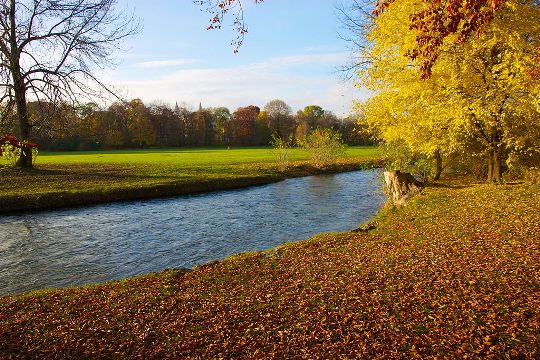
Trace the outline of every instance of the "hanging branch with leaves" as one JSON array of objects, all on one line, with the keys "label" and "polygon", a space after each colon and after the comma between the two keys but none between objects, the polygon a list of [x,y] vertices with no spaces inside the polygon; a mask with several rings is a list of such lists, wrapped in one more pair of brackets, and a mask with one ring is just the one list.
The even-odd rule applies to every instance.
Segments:
[{"label": "hanging branch with leaves", "polygon": [[[229,15],[233,18],[232,24],[233,28],[237,35],[235,39],[231,41],[231,45],[235,53],[237,53],[242,45],[245,37],[248,31],[247,25],[244,19],[244,9],[241,0],[194,0],[193,3],[199,6],[211,15],[207,29],[210,30],[221,29],[226,17]],[[251,0],[256,4],[262,3],[265,0]]]}]

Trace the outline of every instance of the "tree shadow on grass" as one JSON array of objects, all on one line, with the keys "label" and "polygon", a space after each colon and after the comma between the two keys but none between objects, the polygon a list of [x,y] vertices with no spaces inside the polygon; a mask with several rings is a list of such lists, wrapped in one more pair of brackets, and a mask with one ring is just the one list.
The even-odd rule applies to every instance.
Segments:
[{"label": "tree shadow on grass", "polygon": [[437,188],[460,189],[471,188],[475,186],[483,185],[504,186],[517,186],[522,185],[526,182],[518,180],[506,182],[502,184],[492,184],[476,179],[454,179],[450,180],[446,180],[430,183],[425,186],[431,188]]},{"label": "tree shadow on grass", "polygon": [[139,177],[137,173],[131,169],[125,168],[97,166],[66,166],[61,168],[51,167],[37,167],[30,169],[24,169],[8,167],[0,167],[0,175],[2,178],[15,180],[16,179],[34,178],[35,179],[48,179],[52,180],[57,179],[79,179],[83,180],[96,179],[117,179]]},{"label": "tree shadow on grass", "polygon": [[474,185],[473,183],[468,184],[456,183],[436,182],[432,182],[425,185],[426,188],[441,188],[456,189],[472,188]]}]

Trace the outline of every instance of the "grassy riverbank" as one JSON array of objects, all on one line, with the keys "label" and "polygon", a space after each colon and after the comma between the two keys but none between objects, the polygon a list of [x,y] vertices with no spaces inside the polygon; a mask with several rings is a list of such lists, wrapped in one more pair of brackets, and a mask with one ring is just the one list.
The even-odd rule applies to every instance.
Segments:
[{"label": "grassy riverbank", "polygon": [[320,235],[309,240],[285,245],[271,251],[239,255],[188,271],[168,271],[90,287],[36,292],[24,295],[0,298],[0,357],[65,358],[77,357],[106,358],[289,358],[293,357],[316,358],[466,358],[539,358],[540,351],[540,187],[521,185],[493,186],[447,183],[438,187],[429,188],[405,208],[384,210],[375,220],[377,228],[371,231]]},{"label": "grassy riverbank", "polygon": [[[281,172],[275,155],[270,148],[245,148],[241,149],[198,149],[148,150],[60,153],[41,153],[38,157],[35,170],[23,171],[0,166],[0,203],[0,214],[16,211],[71,206],[134,199],[149,198],[243,187],[277,181],[285,177],[300,176],[322,172],[310,166],[307,152],[300,149],[291,150],[291,168],[285,172]],[[373,147],[351,147],[338,165],[324,171],[331,172],[358,169],[361,164],[367,165],[376,162],[379,156],[378,149]]]}]

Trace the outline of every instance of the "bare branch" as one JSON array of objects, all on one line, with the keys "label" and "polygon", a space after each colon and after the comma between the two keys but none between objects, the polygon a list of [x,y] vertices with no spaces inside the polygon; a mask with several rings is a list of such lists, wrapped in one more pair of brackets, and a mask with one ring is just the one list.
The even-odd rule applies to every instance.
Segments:
[{"label": "bare branch", "polygon": [[[208,30],[221,29],[225,18],[229,13],[233,19],[233,30],[237,33],[237,37],[231,42],[234,52],[237,53],[242,45],[245,36],[248,32],[247,24],[244,20],[244,9],[242,4],[242,0],[192,0],[194,4],[199,6],[211,15],[207,29]],[[249,0],[257,4],[261,3],[265,0]]]},{"label": "bare branch", "polygon": [[373,26],[374,16],[373,14],[374,4],[372,0],[352,0],[345,3],[341,3],[336,6],[336,16],[340,23],[340,30],[338,34],[339,38],[347,43],[350,54],[350,60],[337,69],[341,74],[343,79],[348,80],[352,79],[358,71],[367,67],[372,63],[372,59],[365,56],[366,49],[369,45],[367,39],[367,35]]}]

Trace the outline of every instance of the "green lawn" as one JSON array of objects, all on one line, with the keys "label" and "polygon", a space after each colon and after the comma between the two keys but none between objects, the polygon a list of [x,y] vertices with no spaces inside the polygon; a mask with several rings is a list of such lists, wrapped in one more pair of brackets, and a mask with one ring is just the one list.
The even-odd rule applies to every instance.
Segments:
[{"label": "green lawn", "polygon": [[[276,156],[271,148],[263,147],[261,148],[250,148],[222,149],[210,148],[176,149],[127,150],[109,151],[67,152],[41,152],[38,157],[37,166],[45,166],[53,164],[111,164],[131,166],[152,166],[156,168],[164,166],[171,168],[200,166],[204,167],[211,166],[253,164],[275,164]],[[352,159],[378,156],[379,150],[375,147],[349,147],[346,152],[345,159]],[[291,161],[304,161],[308,159],[308,153],[302,149],[291,149]]]},{"label": "green lawn", "polygon": [[44,291],[0,298],[0,357],[5,358],[199,358],[203,359],[226,358],[302,358],[461,359],[466,358],[539,359],[540,352],[540,187],[521,184],[498,186],[444,183],[427,189],[404,208],[384,210],[375,220],[377,227],[372,231],[319,235],[309,240],[287,244],[265,252],[238,255],[185,272],[169,271],[83,288]]},{"label": "green lawn", "polygon": [[[285,176],[296,176],[313,172],[309,167],[307,151],[299,149],[291,150],[292,168],[285,174],[281,173],[274,152],[269,148],[242,148],[238,149],[171,149],[83,152],[41,152],[38,156],[35,170],[29,171],[14,170],[5,166],[0,168],[0,201],[12,203],[21,202],[36,202],[39,197],[60,194],[65,197],[71,195],[84,196],[124,191],[147,189],[163,186],[170,186],[169,190],[160,195],[178,193],[183,187],[211,181],[229,184],[241,180],[263,178]],[[378,149],[374,147],[350,147],[337,167],[350,167],[360,163],[377,159],[379,155]],[[46,202],[57,201],[53,198],[47,198]],[[210,188],[220,188],[217,183]]]}]

